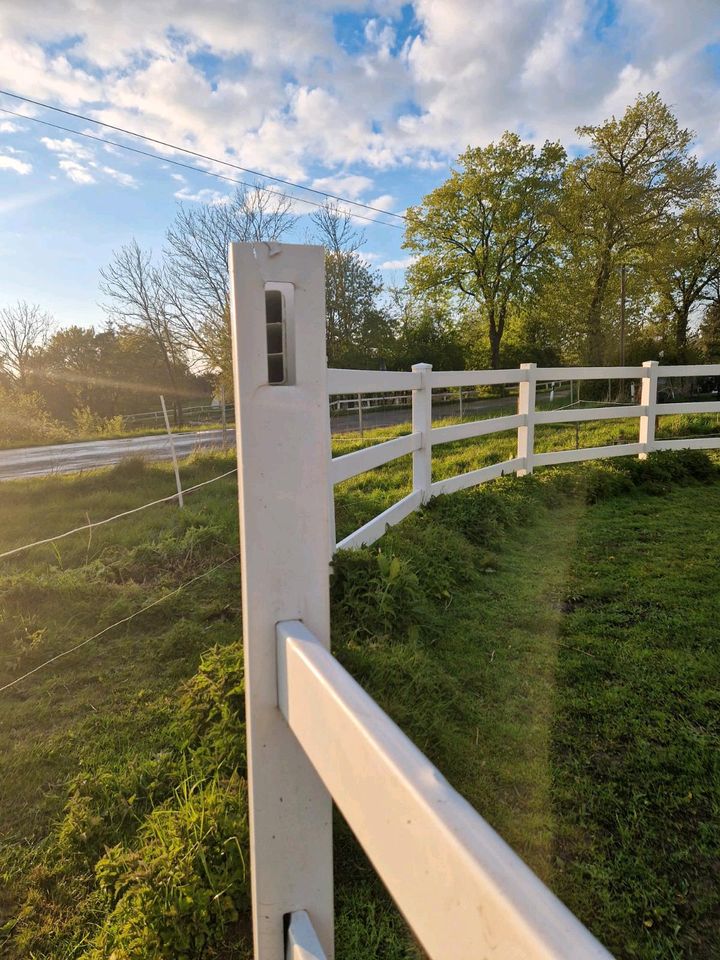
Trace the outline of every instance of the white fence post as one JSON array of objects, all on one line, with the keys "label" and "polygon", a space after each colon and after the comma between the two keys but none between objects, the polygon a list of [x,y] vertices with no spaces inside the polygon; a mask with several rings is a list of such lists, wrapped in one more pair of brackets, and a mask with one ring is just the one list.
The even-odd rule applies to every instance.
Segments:
[{"label": "white fence post", "polygon": [[299,619],[329,648],[329,565],[331,550],[330,432],[326,366],[324,250],[317,245],[231,244],[232,323],[240,517],[254,953],[255,960],[281,960],[285,952],[285,916],[303,910],[308,914],[328,960],[334,956],[331,798],[278,709],[276,622]]},{"label": "white fence post", "polygon": [[173,434],[172,433],[165,401],[164,395],[160,395],[160,399],[168,438],[176,483],[179,507],[183,509],[184,505],[183,494]]},{"label": "white fence post", "polygon": [[413,453],[413,491],[421,491],[421,503],[426,503],[430,498],[431,494],[430,490],[432,481],[432,449],[430,432],[432,428],[432,389],[430,381],[430,375],[433,365],[425,363],[419,363],[412,366],[412,372],[420,374],[421,380],[420,387],[412,389],[412,432],[421,434],[422,439],[420,448]]},{"label": "white fence post", "polygon": [[645,413],[640,417],[639,432],[639,441],[645,449],[639,455],[639,459],[646,459],[649,453],[654,449],[655,442],[657,396],[657,386],[659,361],[653,360],[642,363],[647,373],[642,379],[641,396],[641,405],[646,408]]},{"label": "white fence post", "polygon": [[536,363],[525,363],[520,365],[520,370],[528,370],[528,379],[519,383],[518,400],[518,414],[525,416],[525,425],[518,427],[517,457],[523,459],[524,466],[517,469],[517,476],[524,476],[533,472],[534,439],[537,367]]}]

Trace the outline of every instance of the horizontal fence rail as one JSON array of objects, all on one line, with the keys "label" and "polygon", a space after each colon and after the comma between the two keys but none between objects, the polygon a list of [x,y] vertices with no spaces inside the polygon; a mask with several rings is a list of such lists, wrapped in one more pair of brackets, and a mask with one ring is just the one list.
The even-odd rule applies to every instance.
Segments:
[{"label": "horizontal fence rail", "polygon": [[[410,372],[328,370],[328,393],[332,395],[412,388],[411,398],[413,430],[411,434],[332,459],[330,472],[333,485],[413,453],[413,492],[337,544],[337,548],[354,548],[375,542],[386,530],[433,497],[458,491],[511,473],[526,474],[538,467],[631,455],[645,457],[654,450],[720,449],[720,437],[694,437],[683,439],[655,439],[657,417],[676,415],[720,414],[720,401],[658,402],[658,383],[671,378],[720,378],[720,364],[659,367],[655,360],[639,366],[594,367],[538,367],[529,363],[518,369],[471,371],[433,371],[429,365],[419,364]],[[491,386],[518,385],[517,412],[439,427],[432,427],[433,390]],[[443,480],[432,481],[432,447],[499,433],[517,430],[517,457]],[[582,423],[603,420],[637,420],[639,441],[547,452],[535,452],[535,426]],[[588,400],[583,408],[536,409],[537,386],[588,380],[631,380],[631,394],[642,402],[611,402],[594,406]]]},{"label": "horizontal fence rail", "polygon": [[301,622],[284,622],[277,625],[279,705],[281,712],[425,950],[435,960],[468,960],[491,955],[519,960],[608,960],[611,956],[447,781]]},{"label": "horizontal fence rail", "polygon": [[412,453],[420,448],[422,439],[416,432],[408,435],[387,441],[332,459],[331,464],[332,483],[336,484],[352,477],[368,471],[405,455]]}]

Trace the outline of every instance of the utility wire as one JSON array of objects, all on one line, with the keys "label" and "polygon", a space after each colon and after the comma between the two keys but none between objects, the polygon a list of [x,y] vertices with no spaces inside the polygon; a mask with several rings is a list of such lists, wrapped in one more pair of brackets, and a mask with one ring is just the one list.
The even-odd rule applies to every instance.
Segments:
[{"label": "utility wire", "polygon": [[[132,146],[77,130],[42,119],[28,116],[6,108],[0,107],[0,112],[27,121],[36,123],[80,137],[119,148],[142,156],[228,182],[253,189],[255,187],[265,193],[285,199],[292,199],[319,208],[325,207],[323,203],[292,194],[288,194],[246,181],[221,174],[190,164],[148,152]],[[341,210],[345,213],[358,219],[396,229],[402,229],[399,225],[391,223],[357,213],[351,210]]]},{"label": "utility wire", "polygon": [[319,189],[310,187],[285,179],[257,171],[227,160],[222,160],[161,140],[118,126],[23,96],[0,89],[0,94],[24,102],[109,129],[204,160],[236,169],[240,171],[294,188],[304,190],[329,199],[347,203],[375,212],[405,220],[406,216],[365,203],[348,199]]},{"label": "utility wire", "polygon": [[389,217],[396,217],[400,220],[405,220],[405,216],[401,213],[394,213],[381,207],[375,207],[369,203],[363,203],[359,200],[349,200],[345,197],[312,187],[307,187],[300,183],[296,183],[292,180],[288,180],[242,166],[229,160],[219,160],[215,157],[169,143],[165,140],[157,140],[144,134],[108,123],[103,120],[96,120],[92,117],[87,117],[80,113],[74,113],[70,110],[64,110],[60,107],[54,107],[47,103],[4,90],[0,89],[2,95],[48,110],[89,123],[94,123],[100,126],[138,139],[187,154],[200,160],[204,160],[247,173],[254,177],[261,177],[265,180],[270,180],[298,190],[306,190],[310,193],[314,193],[329,200],[338,200],[343,203],[349,203],[354,206],[384,214]]},{"label": "utility wire", "polygon": [[53,663],[76,651],[107,633],[114,628],[130,621],[155,606],[176,595],[187,587],[231,562],[239,559],[239,554],[236,554],[182,584],[177,588],[152,601],[130,615],[106,627],[92,636],[82,641],[70,648],[52,657],[20,676],[0,687],[0,694]]},{"label": "utility wire", "polygon": [[[251,169],[227,160],[223,160],[130,130],[117,126],[0,89],[0,94],[86,122],[92,123],[132,137],[219,165],[225,166],[293,188],[312,193],[326,198],[404,221],[407,219],[405,215],[385,210],[376,206],[353,200],[325,191]],[[45,124],[73,134],[97,140],[124,149],[133,150],[129,146],[87,134],[3,108],[3,112],[19,118]],[[221,176],[192,165],[185,165],[187,169],[219,177]],[[136,149],[132,152],[162,160],[168,160],[155,154],[146,153]],[[295,199],[308,203],[312,201],[293,195]],[[374,223],[383,222],[369,217],[362,217]],[[261,188],[270,193],[276,193],[281,196],[285,194]],[[245,181],[231,180],[233,182],[248,185]],[[323,207],[322,203],[312,202],[314,206]],[[353,212],[353,216],[361,216]]]},{"label": "utility wire", "polygon": [[[0,560],[7,558],[34,547],[48,544],[86,530],[109,523],[115,520],[137,513],[150,507],[174,500],[180,496],[177,492],[171,495],[139,506],[110,517],[83,525],[54,536],[17,547],[0,554]],[[237,472],[237,467],[227,472],[183,490],[183,494],[187,494],[207,485]]]}]

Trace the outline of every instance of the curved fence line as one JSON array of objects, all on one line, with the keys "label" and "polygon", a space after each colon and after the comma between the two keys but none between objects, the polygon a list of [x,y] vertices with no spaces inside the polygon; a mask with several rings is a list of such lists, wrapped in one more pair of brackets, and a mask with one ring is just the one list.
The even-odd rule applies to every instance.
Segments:
[{"label": "curved fence line", "polygon": [[[337,549],[355,548],[375,542],[385,532],[431,498],[474,486],[510,473],[529,474],[536,467],[630,455],[644,458],[653,450],[700,449],[720,449],[720,437],[696,437],[684,439],[655,439],[657,416],[720,413],[720,401],[676,402],[658,403],[658,380],[662,378],[720,377],[720,364],[660,367],[657,361],[646,362],[642,366],[543,368],[528,363],[515,370],[434,372],[429,364],[416,364],[410,372],[328,370],[328,394],[359,393],[412,387],[412,433],[332,459],[330,471],[332,485],[411,453],[413,457],[413,489],[411,493],[335,545]],[[517,413],[442,427],[432,427],[432,392],[434,388],[495,385],[519,384]],[[437,445],[516,429],[517,433],[517,457],[440,481],[432,482],[432,448]],[[620,419],[638,419],[639,442],[545,452],[535,452],[534,426]],[[548,410],[536,410],[536,387],[539,382],[578,380],[612,380],[640,381],[640,403],[607,403],[603,406],[565,407]]]}]

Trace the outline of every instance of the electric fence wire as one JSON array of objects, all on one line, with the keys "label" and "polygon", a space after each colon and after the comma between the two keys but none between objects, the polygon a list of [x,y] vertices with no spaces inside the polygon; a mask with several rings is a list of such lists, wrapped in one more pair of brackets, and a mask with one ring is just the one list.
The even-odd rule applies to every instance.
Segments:
[{"label": "electric fence wire", "polygon": [[[295,194],[290,194],[212,171],[201,167],[137,148],[111,139],[98,136],[46,120],[17,112],[0,106],[0,112],[22,120],[35,123],[76,136],[111,146],[145,157],[231,183],[252,189],[256,188],[267,194],[285,199],[289,199],[322,209],[326,204]],[[361,214],[352,209],[340,210],[357,219],[395,229],[404,229],[401,225]],[[406,219],[403,215],[373,207],[345,198],[329,194],[323,194],[328,198],[347,204],[379,211],[382,214]],[[210,162],[222,165],[227,162],[208,158]],[[183,151],[182,147],[169,145],[175,150]],[[129,134],[147,140],[141,134]],[[297,184],[297,189],[310,189]],[[268,175],[257,174],[263,178]]]},{"label": "electric fence wire", "polygon": [[128,616],[111,624],[89,637],[45,661],[18,677],[0,687],[0,693],[13,687],[34,674],[92,642],[98,639],[113,629],[132,620],[143,613],[176,595],[194,583],[208,576],[222,567],[234,561],[239,559],[239,554],[235,554],[182,584],[178,587],[147,604]]},{"label": "electric fence wire", "polygon": [[[86,530],[101,526],[116,520],[142,511],[150,507],[178,499],[180,493],[176,493],[147,503],[104,519],[88,523],[74,528],[57,535],[33,542],[11,549],[0,554],[0,561],[7,558],[35,547],[48,544]],[[236,467],[213,478],[183,489],[183,495],[187,494],[238,472]]]}]

